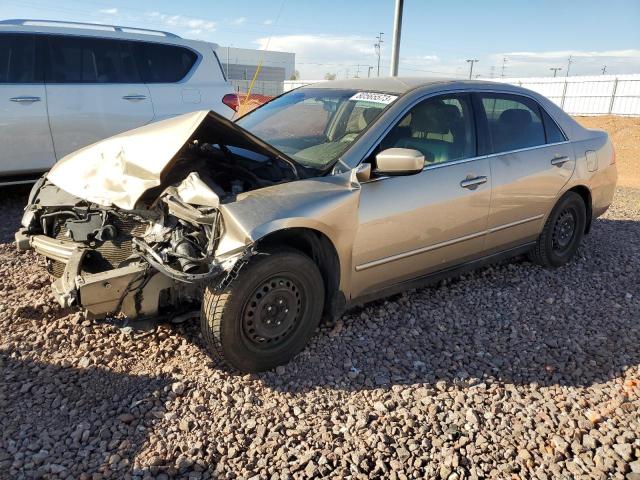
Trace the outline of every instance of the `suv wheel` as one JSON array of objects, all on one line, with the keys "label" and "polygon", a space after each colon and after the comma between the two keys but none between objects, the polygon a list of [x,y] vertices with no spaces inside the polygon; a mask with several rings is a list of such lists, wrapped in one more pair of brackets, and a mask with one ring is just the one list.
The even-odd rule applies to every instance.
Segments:
[{"label": "suv wheel", "polygon": [[549,216],[535,246],[530,253],[530,257],[533,262],[543,266],[556,267],[564,265],[573,257],[579,246],[584,234],[586,223],[586,210],[584,202],[581,196],[574,192],[567,192],[558,202]]},{"label": "suv wheel", "polygon": [[201,316],[201,330],[210,353],[224,364],[240,371],[253,372],[268,370],[287,362],[305,346],[320,321],[324,299],[324,284],[316,264],[307,256],[296,250],[283,249],[270,253],[259,253],[241,270],[239,276],[225,291],[217,292],[210,288],[205,290]]}]

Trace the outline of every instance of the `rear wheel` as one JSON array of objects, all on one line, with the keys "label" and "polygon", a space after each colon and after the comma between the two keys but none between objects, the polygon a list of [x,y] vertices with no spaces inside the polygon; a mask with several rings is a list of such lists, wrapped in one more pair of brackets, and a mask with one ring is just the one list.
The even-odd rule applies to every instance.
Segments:
[{"label": "rear wheel", "polygon": [[530,253],[531,260],[543,266],[556,267],[566,264],[574,255],[577,250],[584,235],[586,223],[586,208],[582,197],[574,192],[567,192],[558,202],[552,211],[535,246]]},{"label": "rear wheel", "polygon": [[201,317],[201,329],[211,355],[223,363],[238,370],[247,372],[264,371],[287,362],[305,346],[320,321],[324,299],[324,285],[317,267],[309,257],[293,249],[283,249],[272,253],[256,255],[240,272],[238,277],[224,292],[217,292],[210,288],[205,291]]}]

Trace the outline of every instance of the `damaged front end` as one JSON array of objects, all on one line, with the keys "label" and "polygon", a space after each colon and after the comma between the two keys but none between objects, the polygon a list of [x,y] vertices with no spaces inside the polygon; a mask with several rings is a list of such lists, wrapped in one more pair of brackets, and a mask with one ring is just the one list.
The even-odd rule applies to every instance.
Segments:
[{"label": "damaged front end", "polygon": [[[32,249],[46,258],[47,269],[54,279],[52,287],[56,299],[64,307],[77,306],[85,309],[91,317],[100,318],[120,312],[131,319],[179,311],[181,306],[200,302],[205,285],[223,285],[252,254],[251,241],[223,253],[217,250],[225,229],[219,205],[236,200],[236,196],[250,190],[289,181],[297,177],[297,172],[262,145],[258,144],[227,120],[208,112],[196,112],[114,137],[81,150],[63,159],[33,187],[16,239],[18,250]],[[141,141],[147,146],[142,157]]]}]

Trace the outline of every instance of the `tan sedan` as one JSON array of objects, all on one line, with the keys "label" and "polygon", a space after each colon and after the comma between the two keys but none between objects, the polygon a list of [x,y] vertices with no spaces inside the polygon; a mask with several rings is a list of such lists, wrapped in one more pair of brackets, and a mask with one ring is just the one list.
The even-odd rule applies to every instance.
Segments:
[{"label": "tan sedan", "polygon": [[526,253],[540,265],[559,267],[571,259],[595,218],[605,212],[612,200],[617,176],[613,149],[605,132],[584,129],[543,96],[517,87],[486,82],[394,78],[323,82],[289,92],[256,109],[233,123],[211,112],[195,112],[118,135],[66,156],[34,187],[16,240],[19,249],[33,248],[47,258],[56,298],[65,306],[78,306],[95,318],[121,313],[131,318],[179,316],[201,302],[201,328],[212,355],[243,372],[264,370],[286,362],[304,347],[323,316],[336,318],[350,306],[417,286],[505,257]]}]

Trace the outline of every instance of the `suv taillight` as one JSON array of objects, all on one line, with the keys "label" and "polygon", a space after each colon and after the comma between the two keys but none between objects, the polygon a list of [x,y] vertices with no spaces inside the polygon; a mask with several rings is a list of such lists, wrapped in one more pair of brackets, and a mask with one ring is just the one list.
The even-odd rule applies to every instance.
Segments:
[{"label": "suv taillight", "polygon": [[230,108],[237,112],[239,107],[239,100],[238,96],[234,93],[232,94],[227,94],[222,98],[222,102]]}]

